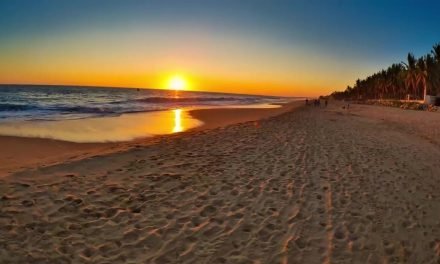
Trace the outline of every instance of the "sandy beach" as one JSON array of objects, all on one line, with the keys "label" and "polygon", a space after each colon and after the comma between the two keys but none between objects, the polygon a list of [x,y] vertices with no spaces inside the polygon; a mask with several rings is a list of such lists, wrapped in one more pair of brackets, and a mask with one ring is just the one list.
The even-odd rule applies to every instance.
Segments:
[{"label": "sandy beach", "polygon": [[[440,114],[353,104],[347,112],[340,103],[331,102],[329,108],[293,107],[287,111],[269,109],[257,122],[254,116],[234,119],[234,124],[205,121],[205,126],[198,130],[115,145],[111,151],[96,145],[76,145],[76,159],[55,159],[48,163],[44,160],[27,164],[24,170],[16,165],[7,167],[7,171],[16,171],[0,178],[0,263],[320,263],[438,263],[440,259],[440,173]],[[191,114],[201,119],[210,111],[209,116],[238,116],[237,109],[199,111]],[[56,153],[64,153],[70,146],[62,145]],[[53,150],[58,147],[47,145]]]}]

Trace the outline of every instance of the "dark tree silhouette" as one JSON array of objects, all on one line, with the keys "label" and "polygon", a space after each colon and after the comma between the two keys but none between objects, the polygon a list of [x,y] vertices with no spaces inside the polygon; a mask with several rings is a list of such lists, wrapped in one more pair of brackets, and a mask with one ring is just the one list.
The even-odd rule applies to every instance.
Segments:
[{"label": "dark tree silhouette", "polygon": [[399,100],[406,99],[425,100],[425,95],[437,95],[440,91],[440,43],[434,45],[430,53],[417,59],[412,53],[408,53],[406,62],[396,63],[384,70],[382,70],[362,80],[358,79],[353,87],[348,86],[345,91],[332,93],[332,96],[337,99],[365,100],[368,99],[392,99]]}]

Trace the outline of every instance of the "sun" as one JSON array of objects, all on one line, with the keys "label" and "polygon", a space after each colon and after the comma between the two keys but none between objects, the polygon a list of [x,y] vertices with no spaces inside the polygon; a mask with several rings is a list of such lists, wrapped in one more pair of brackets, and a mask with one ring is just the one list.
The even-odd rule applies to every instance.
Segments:
[{"label": "sun", "polygon": [[168,84],[168,88],[171,90],[179,91],[181,90],[185,90],[187,86],[187,82],[186,81],[183,77],[179,76],[176,75],[176,76],[171,77]]}]

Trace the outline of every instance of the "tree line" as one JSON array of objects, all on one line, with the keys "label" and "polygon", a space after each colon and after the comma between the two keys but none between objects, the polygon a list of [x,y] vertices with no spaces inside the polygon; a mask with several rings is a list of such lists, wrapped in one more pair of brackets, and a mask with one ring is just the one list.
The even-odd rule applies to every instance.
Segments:
[{"label": "tree line", "polygon": [[384,99],[403,100],[407,99],[416,100],[424,100],[426,95],[436,95],[440,93],[440,43],[433,46],[431,52],[417,59],[412,53],[408,53],[406,62],[396,63],[362,80],[358,79],[353,86],[348,86],[345,91],[339,92],[334,92],[331,94],[334,98],[339,99],[364,100],[369,99]]}]

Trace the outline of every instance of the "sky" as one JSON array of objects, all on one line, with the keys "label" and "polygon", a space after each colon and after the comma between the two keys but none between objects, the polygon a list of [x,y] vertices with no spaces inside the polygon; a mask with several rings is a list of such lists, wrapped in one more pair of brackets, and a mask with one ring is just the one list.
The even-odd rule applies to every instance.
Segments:
[{"label": "sky", "polygon": [[326,94],[336,90],[343,90],[358,78],[363,78],[395,62],[401,62],[409,51],[420,57],[429,52],[434,44],[440,42],[440,30],[439,1],[381,0],[306,0],[300,1],[288,0],[175,0],[144,1],[128,0],[86,0],[65,1],[51,0],[1,0],[0,5],[0,83],[11,84],[56,84],[156,88],[167,88],[167,80],[176,75],[185,79],[189,90],[293,96],[312,96]]}]

